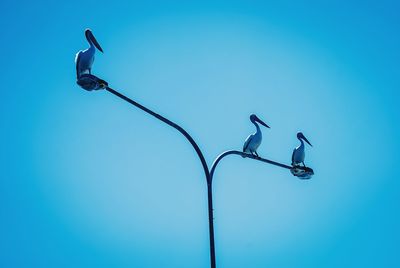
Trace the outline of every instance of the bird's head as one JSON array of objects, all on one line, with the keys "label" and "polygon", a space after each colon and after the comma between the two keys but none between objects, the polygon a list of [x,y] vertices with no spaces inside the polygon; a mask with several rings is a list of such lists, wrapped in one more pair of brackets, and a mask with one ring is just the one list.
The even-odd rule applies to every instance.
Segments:
[{"label": "bird's head", "polygon": [[304,140],[306,142],[311,146],[313,146],[311,144],[303,134],[302,132],[298,132],[297,134],[297,138],[300,140]]},{"label": "bird's head", "polygon": [[90,29],[86,29],[85,32],[86,39],[87,39],[89,43],[93,43],[93,44],[97,49],[103,53],[103,51],[101,47],[94,36],[91,30]]},{"label": "bird's head", "polygon": [[260,119],[254,114],[251,114],[250,117],[250,121],[253,123],[257,122],[264,126],[268,128],[270,128],[269,126]]}]

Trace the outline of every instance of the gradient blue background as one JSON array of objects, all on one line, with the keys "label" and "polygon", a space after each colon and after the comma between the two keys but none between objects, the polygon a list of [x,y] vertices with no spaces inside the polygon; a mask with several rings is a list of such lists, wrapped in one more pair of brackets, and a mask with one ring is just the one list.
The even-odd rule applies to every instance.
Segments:
[{"label": "gradient blue background", "polygon": [[209,261],[206,185],[200,163],[191,147],[179,133],[106,92],[86,92],[75,84],[74,55],[87,46],[83,31],[90,26],[105,51],[98,54],[92,71],[110,82],[111,86],[182,125],[197,140],[209,163],[223,150],[240,149],[246,136],[255,130],[247,117],[254,112],[273,128],[263,129],[264,140],[258,151],[262,156],[289,164],[292,148],[298,144],[295,135],[301,129],[314,146],[306,151],[306,163],[314,168],[316,174],[311,181],[296,180],[287,170],[234,156],[225,159],[216,171],[214,188],[217,264],[223,267],[399,267],[400,217],[399,177],[397,168],[400,130],[399,5],[396,1],[337,1],[323,4],[318,1],[268,3],[242,1],[156,2],[143,3],[112,1],[5,1],[0,2],[1,47],[0,164],[0,267],[208,267]]}]

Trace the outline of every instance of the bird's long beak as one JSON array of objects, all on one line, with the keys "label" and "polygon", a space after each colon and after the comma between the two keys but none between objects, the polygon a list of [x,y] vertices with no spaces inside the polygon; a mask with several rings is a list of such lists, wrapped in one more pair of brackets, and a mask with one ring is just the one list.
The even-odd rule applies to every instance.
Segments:
[{"label": "bird's long beak", "polygon": [[94,36],[91,31],[89,33],[89,37],[90,39],[93,43],[97,49],[103,53],[103,51],[101,47]]},{"label": "bird's long beak", "polygon": [[260,119],[257,117],[256,117],[255,121],[259,122],[259,123],[268,128],[271,128],[269,126]]},{"label": "bird's long beak", "polygon": [[311,147],[312,145],[311,144],[304,135],[302,135],[302,139],[307,142]]}]

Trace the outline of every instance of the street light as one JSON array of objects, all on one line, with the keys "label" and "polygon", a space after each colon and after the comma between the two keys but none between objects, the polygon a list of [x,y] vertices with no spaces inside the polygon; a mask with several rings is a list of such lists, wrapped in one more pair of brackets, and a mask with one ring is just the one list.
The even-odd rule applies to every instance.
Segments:
[{"label": "street light", "polygon": [[226,151],[219,155],[214,161],[210,170],[202,152],[197,144],[191,136],[182,127],[157,113],[151,110],[113,89],[109,87],[107,82],[91,74],[83,74],[78,77],[77,84],[79,85],[84,89],[89,91],[96,90],[105,90],[133,105],[174,128],[180,132],[190,143],[196,152],[201,162],[205,174],[207,185],[208,209],[209,229],[210,251],[210,260],[211,268],[216,268],[215,242],[214,235],[213,212],[212,179],[216,168],[219,162],[225,157],[233,154],[256,160],[290,170],[293,175],[301,179],[310,179],[314,173],[311,168],[298,166],[290,166],[266,159],[256,156],[252,154],[234,150]]}]

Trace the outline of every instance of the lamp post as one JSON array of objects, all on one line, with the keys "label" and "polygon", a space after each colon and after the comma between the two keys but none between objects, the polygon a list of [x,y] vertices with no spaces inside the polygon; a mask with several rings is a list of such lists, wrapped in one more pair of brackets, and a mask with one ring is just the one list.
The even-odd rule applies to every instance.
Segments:
[{"label": "lamp post", "polygon": [[[215,170],[219,162],[226,156],[234,154],[277,166],[288,169],[292,172],[292,174],[300,178],[310,178],[313,174],[312,169],[303,167],[294,167],[283,164],[249,154],[242,152],[233,150],[222,152],[214,161],[210,170],[202,152],[197,144],[191,136],[182,127],[157,113],[151,110],[113,89],[109,87],[107,82],[91,74],[85,74],[80,76],[77,82],[81,87],[88,91],[95,90],[99,90],[103,89],[122,99],[172,127],[180,132],[190,143],[196,152],[201,162],[205,174],[207,185],[208,209],[209,230],[210,252],[210,268],[216,268],[215,242],[214,235],[213,212],[212,181]],[[308,177],[303,175],[309,175]]]}]

